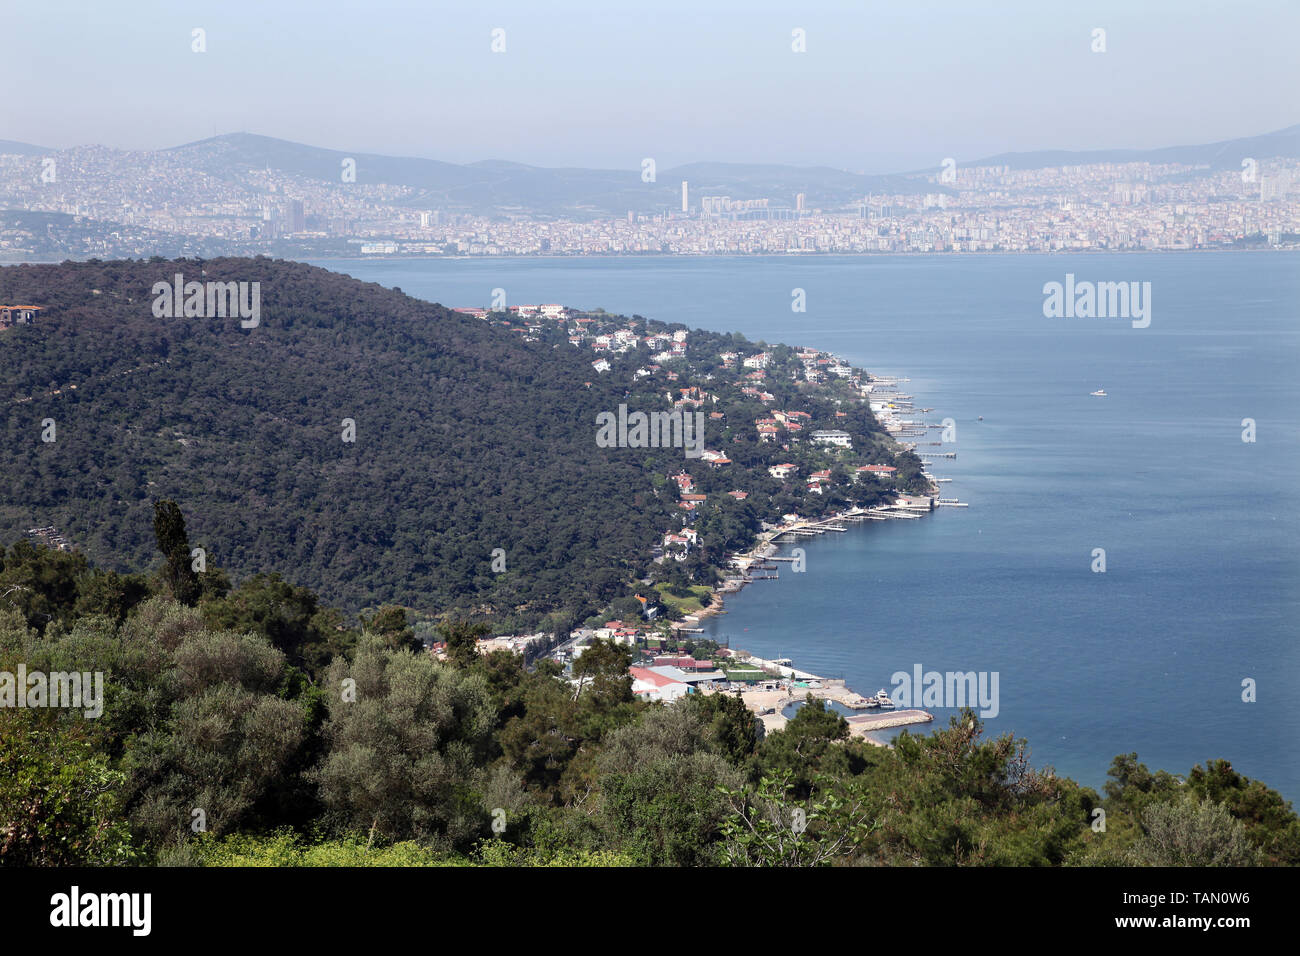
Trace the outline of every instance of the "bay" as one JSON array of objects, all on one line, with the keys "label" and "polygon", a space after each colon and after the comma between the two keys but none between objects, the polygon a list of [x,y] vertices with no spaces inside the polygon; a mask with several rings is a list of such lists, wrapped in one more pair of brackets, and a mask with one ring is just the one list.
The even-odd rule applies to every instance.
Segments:
[{"label": "bay", "polygon": [[[957,459],[931,469],[954,480],[943,491],[971,504],[920,520],[877,523],[804,543],[808,571],[756,583],[727,602],[727,613],[708,622],[708,633],[764,657],[789,656],[800,667],[871,694],[899,670],[998,672],[999,713],[985,722],[988,733],[1026,737],[1034,761],[1098,788],[1114,755],[1135,751],[1148,766],[1183,773],[1199,762],[1220,757],[1293,799],[1300,795],[1300,714],[1293,702],[1300,685],[1300,315],[1300,257],[1293,253],[1189,253],[986,256],[330,260],[316,264],[450,306],[488,306],[494,289],[504,289],[509,304],[557,302],[827,349],[872,372],[902,376],[927,421],[955,420]],[[1043,286],[1071,273],[1079,280],[1151,282],[1152,324],[1137,330],[1126,319],[1050,319],[1043,316]],[[807,312],[790,309],[795,289],[806,293]],[[1243,442],[1243,419],[1255,420],[1256,441]],[[1092,571],[1096,548],[1105,549],[1106,572]],[[1246,680],[1256,682],[1256,703],[1241,700]],[[953,711],[931,708],[943,725]]]}]

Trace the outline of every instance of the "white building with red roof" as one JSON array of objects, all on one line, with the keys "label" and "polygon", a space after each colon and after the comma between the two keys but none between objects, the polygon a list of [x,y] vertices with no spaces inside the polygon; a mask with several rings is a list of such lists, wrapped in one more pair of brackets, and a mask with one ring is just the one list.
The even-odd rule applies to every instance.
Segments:
[{"label": "white building with red roof", "polygon": [[674,671],[681,675],[685,676],[679,669],[668,667],[643,667],[633,666],[628,669],[632,679],[632,692],[640,699],[652,701],[674,701],[692,692],[692,686],[670,673]]}]

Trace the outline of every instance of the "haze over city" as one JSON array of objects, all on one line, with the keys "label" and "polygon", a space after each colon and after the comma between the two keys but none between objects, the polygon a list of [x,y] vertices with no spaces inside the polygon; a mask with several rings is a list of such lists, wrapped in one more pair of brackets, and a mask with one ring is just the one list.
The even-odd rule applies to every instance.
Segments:
[{"label": "haze over city", "polygon": [[[887,173],[1013,151],[1047,149],[1147,148],[1226,139],[1277,130],[1295,122],[1300,63],[1294,55],[1300,8],[1287,2],[1106,2],[1067,6],[1029,2],[1000,3],[996,13],[958,3],[662,4],[591,9],[576,3],[502,3],[457,7],[387,0],[326,7],[307,2],[134,3],[127,18],[113,5],[59,0],[9,7],[0,47],[7,63],[27,62],[29,50],[41,51],[35,68],[11,71],[0,137],[55,148],[91,143],[126,149],[157,149],[241,130],[332,148],[466,162],[501,158],[534,165],[628,168],[653,155],[661,167],[701,161],[828,165],[858,172]],[[205,30],[206,53],[191,51],[193,29]],[[504,52],[492,52],[494,29],[504,30]],[[1093,51],[1095,29],[1105,30],[1105,52]],[[804,31],[805,53],[792,50],[795,29]]]}]

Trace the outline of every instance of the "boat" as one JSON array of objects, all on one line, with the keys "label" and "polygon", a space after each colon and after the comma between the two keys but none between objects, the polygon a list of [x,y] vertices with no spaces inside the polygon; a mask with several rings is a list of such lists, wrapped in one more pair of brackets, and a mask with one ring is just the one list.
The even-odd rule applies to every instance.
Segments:
[{"label": "boat", "polygon": [[1107,395],[1104,389],[1099,389],[1089,393],[1091,396],[1106,397]]},{"label": "boat", "polygon": [[886,691],[882,688],[878,692],[874,699],[879,707],[883,709],[891,709],[895,707],[895,703]]},{"label": "boat", "polygon": [[985,420],[984,419],[982,415],[980,416],[978,416],[978,420],[981,421]]}]

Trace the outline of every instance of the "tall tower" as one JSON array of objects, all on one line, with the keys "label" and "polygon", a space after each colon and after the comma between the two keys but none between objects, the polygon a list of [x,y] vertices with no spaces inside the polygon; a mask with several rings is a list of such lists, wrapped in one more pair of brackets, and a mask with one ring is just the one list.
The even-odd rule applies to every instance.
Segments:
[{"label": "tall tower", "polygon": [[689,209],[688,200],[688,181],[683,180],[681,184],[682,195],[681,206],[681,211],[684,213],[688,213]]}]

